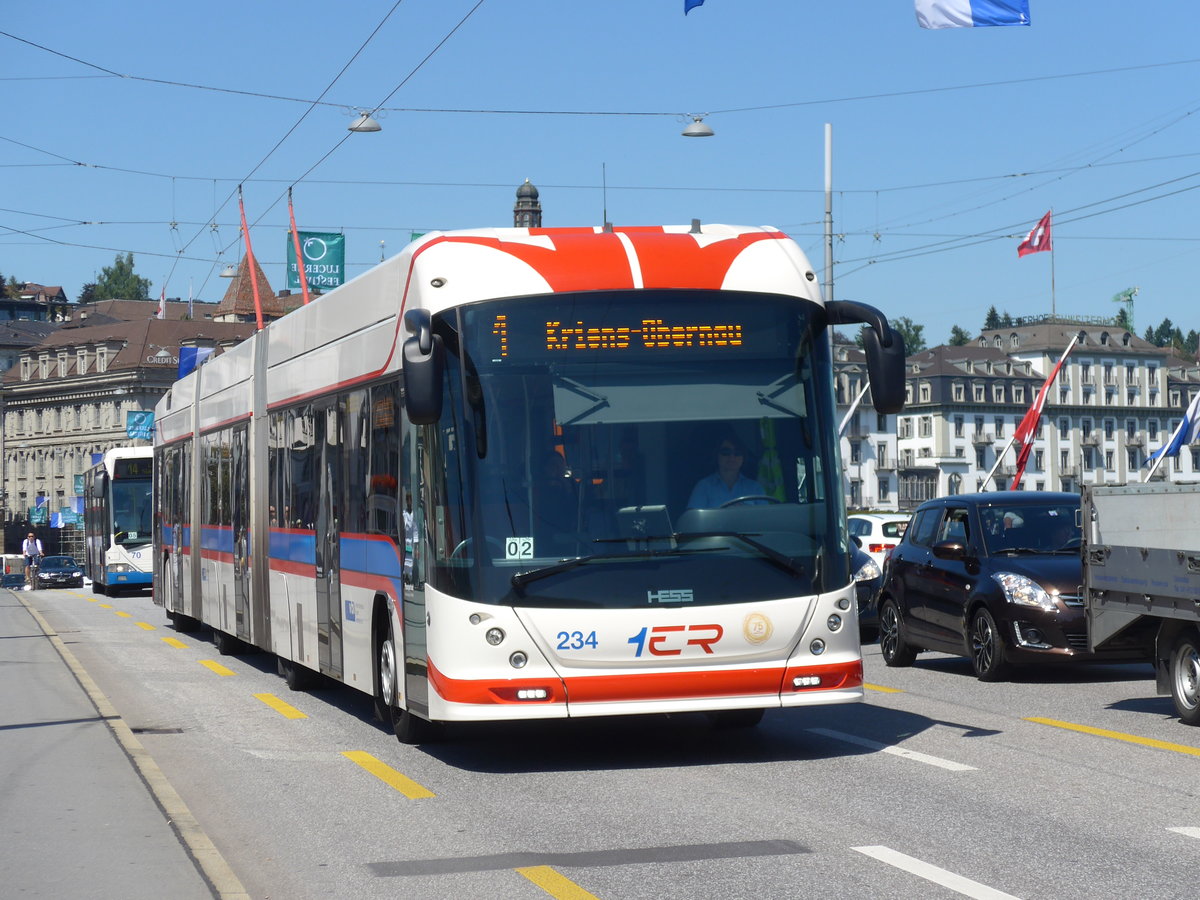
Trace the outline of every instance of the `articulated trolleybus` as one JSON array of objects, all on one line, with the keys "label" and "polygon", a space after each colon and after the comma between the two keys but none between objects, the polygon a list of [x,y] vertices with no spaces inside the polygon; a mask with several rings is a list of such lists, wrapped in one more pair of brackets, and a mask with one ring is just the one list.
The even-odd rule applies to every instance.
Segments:
[{"label": "articulated trolleybus", "polygon": [[85,574],[93,582],[93,591],[103,594],[129,589],[143,589],[151,586],[154,553],[152,548],[153,502],[152,484],[153,464],[153,447],[115,447],[103,453],[100,460],[84,473]]},{"label": "articulated trolleybus", "polygon": [[[156,600],[178,629],[208,624],[222,653],[251,645],[273,653],[290,687],[301,688],[319,674],[370,694],[402,742],[424,740],[432,723],[644,713],[708,712],[718,724],[754,725],[765,709],[862,700],[862,668],[842,494],[830,345],[833,324],[863,322],[874,404],[891,413],[903,404],[903,341],[877,309],[854,302],[823,303],[811,265],[793,240],[773,229],[693,225],[689,227],[495,229],[427,234],[396,256],[261,331],[178,381],[156,407]],[[738,478],[708,491],[729,470]]]}]

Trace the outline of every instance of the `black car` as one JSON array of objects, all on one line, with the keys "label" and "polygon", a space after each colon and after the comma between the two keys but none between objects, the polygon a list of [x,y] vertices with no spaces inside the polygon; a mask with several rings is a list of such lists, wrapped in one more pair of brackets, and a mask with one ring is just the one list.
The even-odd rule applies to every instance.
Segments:
[{"label": "black car", "polygon": [[83,587],[83,573],[81,568],[71,556],[44,556],[38,564],[36,588]]},{"label": "black car", "polygon": [[25,575],[19,572],[5,573],[0,578],[0,588],[5,588],[15,590],[20,590],[24,588],[25,584]]},{"label": "black car", "polygon": [[1002,678],[1012,664],[1087,659],[1135,658],[1140,651],[1090,656],[1082,586],[1080,502],[1077,494],[1048,492],[1012,491],[950,496],[928,501],[918,508],[904,536],[887,561],[879,601],[880,652],[888,666],[909,666],[923,649],[970,657],[976,675],[985,682]]},{"label": "black car", "polygon": [[854,575],[860,638],[863,643],[873,642],[878,636],[877,596],[882,582],[882,571],[871,555],[861,548],[858,537],[853,537],[851,545],[851,570]]}]

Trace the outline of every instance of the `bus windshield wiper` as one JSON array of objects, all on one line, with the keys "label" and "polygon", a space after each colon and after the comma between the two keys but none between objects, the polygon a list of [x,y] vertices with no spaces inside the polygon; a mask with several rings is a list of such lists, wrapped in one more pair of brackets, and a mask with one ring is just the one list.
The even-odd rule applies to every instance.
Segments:
[{"label": "bus windshield wiper", "polygon": [[802,576],[806,575],[804,568],[798,565],[789,557],[745,533],[717,531],[713,532],[688,532],[682,536],[686,538],[701,537],[731,537],[744,543],[760,553],[770,562],[793,574]]},{"label": "bus windshield wiper", "polygon": [[[510,580],[513,587],[519,590],[529,583],[564,572],[588,563],[600,561],[623,560],[710,552],[725,548],[703,548],[701,549],[643,550],[639,549],[628,553],[610,554],[595,554],[567,559],[552,565],[514,574]],[[669,540],[670,536],[645,538],[647,540]],[[597,542],[609,542],[610,539],[601,539]],[[610,540],[625,542],[624,538]]]}]

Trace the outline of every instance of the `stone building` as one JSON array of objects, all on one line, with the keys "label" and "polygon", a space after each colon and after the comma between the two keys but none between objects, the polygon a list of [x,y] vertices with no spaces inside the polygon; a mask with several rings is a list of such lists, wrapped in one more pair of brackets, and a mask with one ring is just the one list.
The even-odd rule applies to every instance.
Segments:
[{"label": "stone building", "polygon": [[[143,318],[133,321],[114,320],[94,325],[90,315],[66,324],[40,342],[21,351],[16,364],[2,377],[0,399],[0,505],[4,520],[25,518],[41,496],[52,512],[77,508],[78,477],[90,466],[91,455],[115,446],[148,443],[128,438],[126,430],[129,414],[148,412],[176,379],[180,347],[189,345],[210,346],[222,351],[254,333],[254,324]],[[139,301],[142,308],[158,306]]]}]

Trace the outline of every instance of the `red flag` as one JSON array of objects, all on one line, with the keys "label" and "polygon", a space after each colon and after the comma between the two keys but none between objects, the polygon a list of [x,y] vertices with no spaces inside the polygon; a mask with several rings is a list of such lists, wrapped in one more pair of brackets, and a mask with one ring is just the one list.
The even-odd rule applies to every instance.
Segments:
[{"label": "red flag", "polygon": [[1071,340],[1039,391],[1031,406],[1018,425],[1014,434],[1014,441],[1022,445],[1018,454],[1016,470],[1009,490],[1016,490],[1021,479],[1043,410],[1046,401],[1052,386],[1060,370],[1079,338],[1078,332]]},{"label": "red flag", "polygon": [[1052,211],[1048,211],[1038,222],[1023,241],[1018,245],[1018,256],[1021,257],[1033,253],[1052,250],[1051,221]]}]

